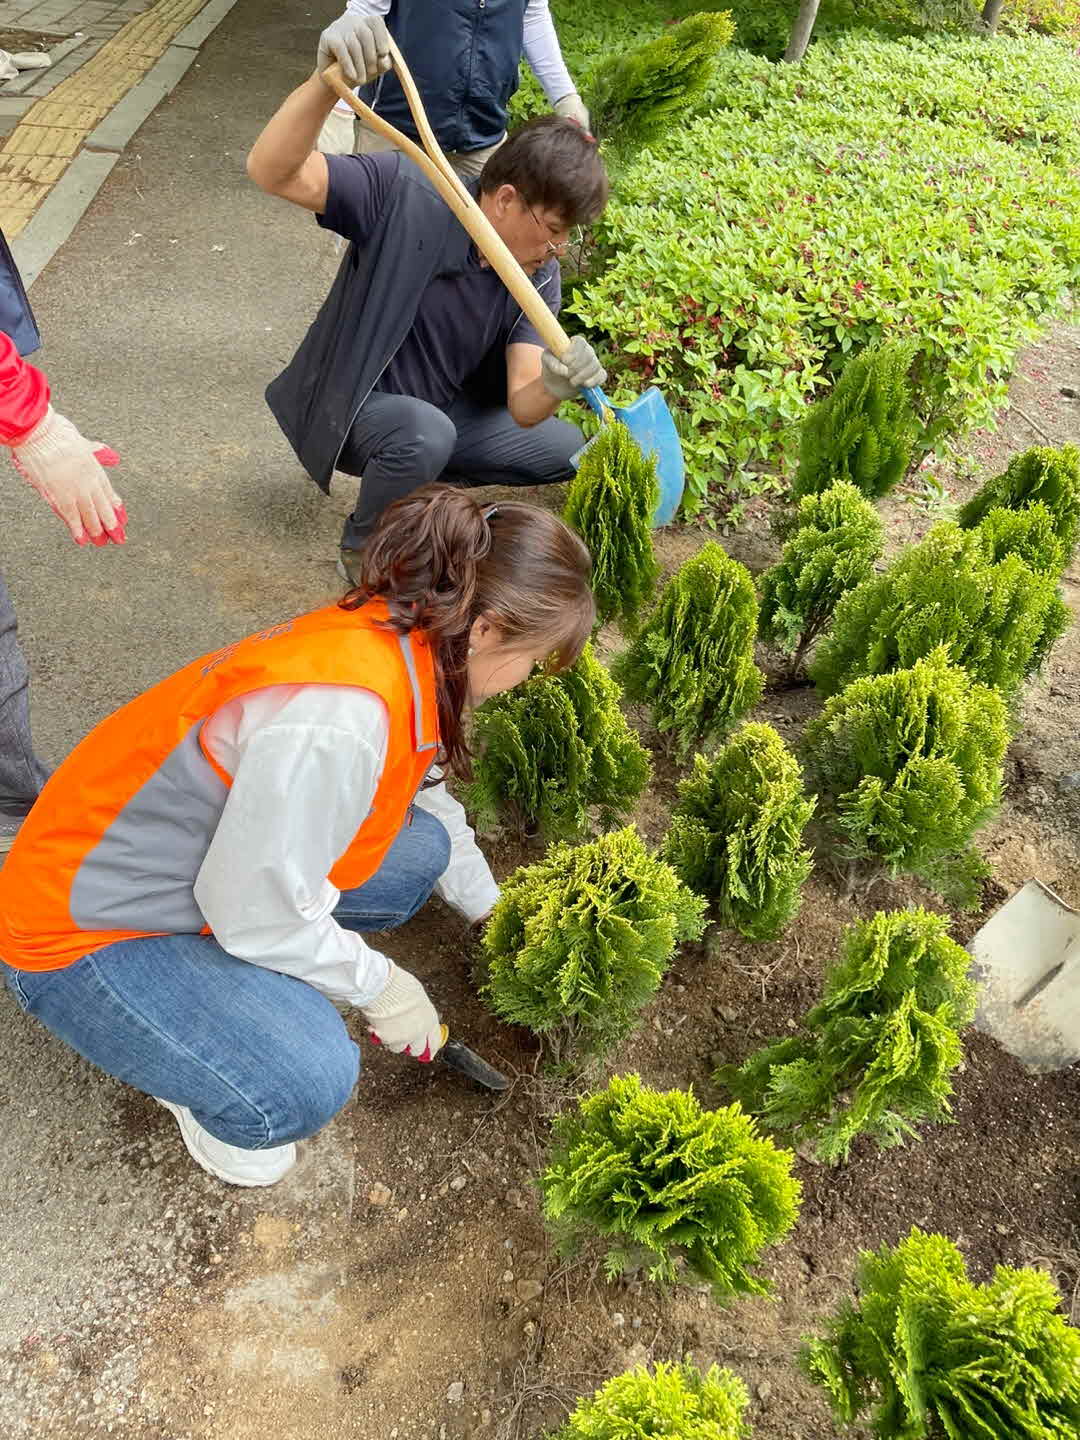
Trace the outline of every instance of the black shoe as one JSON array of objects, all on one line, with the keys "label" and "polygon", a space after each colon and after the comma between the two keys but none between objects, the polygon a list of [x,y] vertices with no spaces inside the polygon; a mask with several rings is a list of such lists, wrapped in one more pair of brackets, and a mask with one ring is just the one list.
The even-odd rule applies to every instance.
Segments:
[{"label": "black shoe", "polygon": [[361,582],[361,566],[362,550],[341,546],[336,567],[337,572],[341,579],[351,586],[358,586]]}]

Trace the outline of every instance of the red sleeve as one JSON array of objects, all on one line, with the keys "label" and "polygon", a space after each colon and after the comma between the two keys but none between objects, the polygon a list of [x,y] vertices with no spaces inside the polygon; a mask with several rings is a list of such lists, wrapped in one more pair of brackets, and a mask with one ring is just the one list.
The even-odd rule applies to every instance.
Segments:
[{"label": "red sleeve", "polygon": [[19,444],[33,430],[44,416],[49,403],[50,391],[45,375],[21,357],[9,336],[0,331],[0,443],[7,445]]}]

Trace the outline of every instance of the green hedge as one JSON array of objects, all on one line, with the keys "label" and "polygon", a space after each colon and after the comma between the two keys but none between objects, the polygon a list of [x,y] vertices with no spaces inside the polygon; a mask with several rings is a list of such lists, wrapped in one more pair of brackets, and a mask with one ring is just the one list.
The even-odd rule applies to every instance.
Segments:
[{"label": "green hedge", "polygon": [[568,308],[602,340],[612,372],[611,389],[625,397],[655,381],[678,413],[689,464],[688,509],[693,512],[719,485],[737,492],[761,487],[756,471],[784,460],[808,401],[823,391],[850,352],[883,335],[908,335],[918,344],[922,419],[948,431],[987,421],[1003,399],[1016,354],[1080,278],[1080,174],[1074,165],[1073,138],[1080,127],[1080,70],[1066,46],[1041,38],[885,40],[860,33],[814,48],[800,67],[775,65],[736,49],[720,54],[716,81],[697,121],[677,129],[620,177],[618,192],[596,230],[587,279],[575,286]]}]

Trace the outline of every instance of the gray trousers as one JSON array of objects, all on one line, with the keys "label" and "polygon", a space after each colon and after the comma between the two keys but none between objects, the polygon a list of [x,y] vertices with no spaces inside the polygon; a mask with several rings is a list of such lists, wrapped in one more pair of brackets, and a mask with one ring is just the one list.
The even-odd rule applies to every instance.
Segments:
[{"label": "gray trousers", "polygon": [[363,478],[356,506],[343,528],[342,547],[360,549],[387,504],[436,479],[465,487],[493,485],[530,486],[567,481],[574,474],[570,458],[584,442],[577,427],[552,417],[529,429],[519,426],[504,406],[485,406],[462,394],[443,410],[413,397],[373,392],[362,407],[350,431],[335,468]]},{"label": "gray trousers", "polygon": [[28,701],[28,670],[17,639],[16,616],[9,592],[0,573],[0,809],[17,812],[29,808],[50,773],[33,752]]}]

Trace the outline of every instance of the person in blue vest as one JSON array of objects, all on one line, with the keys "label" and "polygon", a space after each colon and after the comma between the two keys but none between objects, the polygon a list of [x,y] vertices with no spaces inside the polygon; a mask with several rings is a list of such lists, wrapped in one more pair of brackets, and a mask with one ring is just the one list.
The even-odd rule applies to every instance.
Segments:
[{"label": "person in blue vest", "polygon": [[[349,0],[345,14],[324,32],[321,68],[337,59],[348,79],[358,83],[364,74],[351,16],[383,17],[413,76],[440,146],[462,178],[477,178],[490,154],[505,139],[508,105],[517,87],[521,59],[525,57],[554,112],[590,130],[589,114],[566,67],[547,0]],[[390,148],[389,143],[364,125],[355,126],[355,113],[340,100],[329,115],[319,136],[318,148],[329,153],[377,153]],[[408,105],[397,79],[391,72],[358,93],[384,118],[413,139],[418,138]]]},{"label": "person in blue vest", "polygon": [[[324,37],[316,72],[286,99],[249,152],[247,172],[262,189],[314,213],[320,225],[351,241],[329,295],[290,364],[267,388],[267,401],[306,471],[327,492],[335,469],[362,478],[359,496],[342,535],[339,570],[350,582],[358,571],[361,549],[386,505],[426,483],[529,486],[569,480],[582,433],[554,415],[561,403],[607,376],[582,335],[561,358],[550,352],[423,171],[399,151],[373,155],[326,155],[314,146],[336,97],[320,76],[327,56]],[[468,182],[484,212],[555,314],[562,303],[559,258],[570,243],[573,227],[596,220],[607,202],[608,180],[594,140],[574,121],[546,114],[524,125],[490,156],[479,179]],[[388,35],[380,17],[352,16],[350,49],[365,80],[386,72]]]},{"label": "person in blue vest", "polygon": [[[110,449],[86,440],[71,422],[52,408],[46,376],[23,358],[40,347],[40,336],[22,280],[5,237],[0,232],[0,445],[8,446],[16,471],[34,487],[64,523],[76,544],[100,546],[125,542],[126,513],[100,462],[115,464],[118,458]],[[18,641],[15,607],[0,573],[0,855],[7,853],[49,773],[34,751],[30,726],[27,667]]]}]

